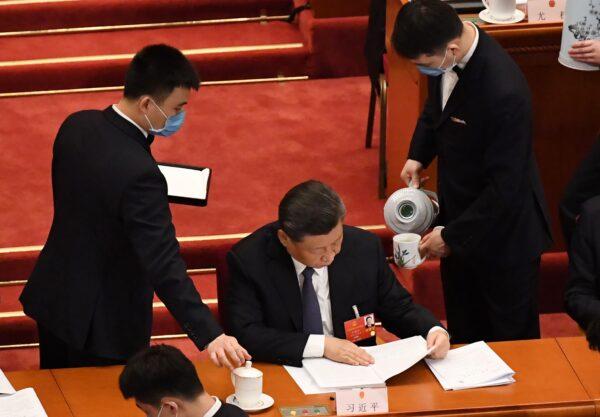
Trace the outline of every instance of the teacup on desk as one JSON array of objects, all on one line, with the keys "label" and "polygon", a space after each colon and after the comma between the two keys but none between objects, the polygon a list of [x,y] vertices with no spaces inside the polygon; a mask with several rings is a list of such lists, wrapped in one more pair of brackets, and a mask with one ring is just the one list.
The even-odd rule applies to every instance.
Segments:
[{"label": "teacup on desk", "polygon": [[409,269],[414,269],[423,263],[428,258],[426,256],[422,258],[419,251],[419,245],[421,241],[421,237],[419,234],[411,233],[401,233],[393,237],[393,245],[394,261],[399,267]]},{"label": "teacup on desk", "polygon": [[235,391],[235,399],[236,401],[242,409],[250,409],[255,407],[258,405],[261,398],[263,385],[263,375],[262,371],[252,367],[252,361],[246,361],[244,366],[234,369],[231,374],[233,384]]},{"label": "teacup on desk", "polygon": [[482,0],[483,4],[488,10],[489,16],[494,19],[500,21],[504,21],[512,19],[514,17],[516,10],[516,0]]}]

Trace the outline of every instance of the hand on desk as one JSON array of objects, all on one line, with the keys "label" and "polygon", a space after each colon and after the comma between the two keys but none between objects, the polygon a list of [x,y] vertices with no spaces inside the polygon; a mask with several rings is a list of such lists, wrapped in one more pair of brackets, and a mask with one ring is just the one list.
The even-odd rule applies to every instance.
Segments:
[{"label": "hand on desk", "polygon": [[430,233],[424,236],[421,241],[419,246],[419,250],[422,256],[426,255],[430,258],[441,258],[449,256],[451,252],[450,247],[446,245],[441,235],[442,228],[436,228]]},{"label": "hand on desk", "polygon": [[569,55],[574,59],[588,64],[600,66],[600,38],[595,40],[591,40],[575,42],[572,47],[569,51]]},{"label": "hand on desk", "polygon": [[429,356],[434,359],[440,359],[445,358],[450,348],[450,344],[448,335],[445,331],[441,330],[437,330],[430,333],[427,338],[427,345],[428,349],[433,348],[433,350]]},{"label": "hand on desk", "polygon": [[334,361],[352,365],[359,365],[366,366],[374,363],[373,357],[364,350],[348,340],[325,336],[324,357]]},{"label": "hand on desk", "polygon": [[252,359],[251,357],[245,349],[241,346],[239,344],[236,338],[222,334],[214,339],[207,347],[210,359],[217,367],[225,366],[231,370],[244,364],[246,360]]}]

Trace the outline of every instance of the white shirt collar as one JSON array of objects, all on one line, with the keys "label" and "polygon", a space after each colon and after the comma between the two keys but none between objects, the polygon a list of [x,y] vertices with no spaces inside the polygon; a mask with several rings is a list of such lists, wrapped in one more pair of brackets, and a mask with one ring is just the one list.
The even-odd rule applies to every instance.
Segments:
[{"label": "white shirt collar", "polygon": [[[307,266],[298,261],[294,258],[292,256],[292,261],[293,261],[297,276],[299,276],[304,270]],[[318,276],[322,276],[323,272],[326,267],[321,267],[323,268],[313,268],[315,272]]]},{"label": "white shirt collar", "polygon": [[205,413],[203,417],[212,417],[217,413],[220,408],[222,404],[218,397],[214,396],[211,397],[215,400],[215,401],[212,407]]},{"label": "white shirt collar", "polygon": [[112,104],[112,108],[116,113],[139,129],[146,138],[148,137],[148,132],[136,123],[129,117],[122,112],[117,106],[118,105]]},{"label": "white shirt collar", "polygon": [[457,65],[459,68],[464,69],[467,64],[473,55],[475,51],[478,44],[479,38],[479,31],[475,24],[469,21],[465,22],[470,25],[474,28],[475,32],[475,38],[472,45],[471,46],[467,53],[463,58]]}]

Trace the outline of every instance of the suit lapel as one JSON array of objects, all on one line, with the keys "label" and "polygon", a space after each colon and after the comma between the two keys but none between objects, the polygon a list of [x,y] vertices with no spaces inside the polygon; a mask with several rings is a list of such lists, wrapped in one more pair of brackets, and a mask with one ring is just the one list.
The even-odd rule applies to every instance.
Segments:
[{"label": "suit lapel", "polygon": [[[445,107],[441,114],[435,127],[437,128],[459,108],[464,104],[469,94],[469,86],[476,85],[479,77],[484,68],[483,62],[484,62],[483,56],[487,41],[486,34],[477,27],[479,34],[479,41],[473,54],[463,70],[461,75],[451,94]],[[437,99],[441,109],[441,81],[442,77],[440,75],[436,89]]]},{"label": "suit lapel", "polygon": [[270,259],[268,265],[268,274],[281,297],[296,328],[296,331],[302,332],[303,328],[301,295],[297,275],[291,257],[279,241],[274,232],[268,245],[268,252]]},{"label": "suit lapel", "polygon": [[353,290],[354,288],[353,258],[348,249],[343,242],[342,249],[328,269],[333,328],[335,337],[341,338],[345,338],[344,321],[352,311]]}]

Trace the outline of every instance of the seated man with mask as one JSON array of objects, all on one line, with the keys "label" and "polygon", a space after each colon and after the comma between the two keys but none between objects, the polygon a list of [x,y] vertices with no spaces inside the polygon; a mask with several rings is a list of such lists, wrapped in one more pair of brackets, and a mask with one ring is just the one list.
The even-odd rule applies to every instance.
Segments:
[{"label": "seated man with mask", "polygon": [[121,392],[126,399],[134,398],[137,407],[150,417],[247,417],[246,413],[236,406],[222,403],[217,397],[209,395],[205,390],[191,361],[176,348],[168,345],[158,345],[140,351],[130,359],[119,377],[119,384]]},{"label": "seated man with mask", "polygon": [[[429,311],[412,302],[410,294],[401,286],[387,263],[380,239],[369,232],[343,224],[346,212],[344,204],[336,192],[323,183],[312,180],[297,185],[286,194],[280,203],[278,221],[262,227],[235,245],[228,254],[227,261],[230,277],[230,286],[226,299],[225,309],[230,330],[257,360],[302,367],[302,358],[323,357],[340,362],[355,365],[368,365],[374,361],[368,353],[346,338],[344,323],[356,318],[356,309],[361,316],[373,313],[381,320],[384,327],[400,337],[422,335],[433,349],[432,358],[443,358],[449,349],[449,336]],[[358,341],[363,345],[375,345],[375,336]]]}]

